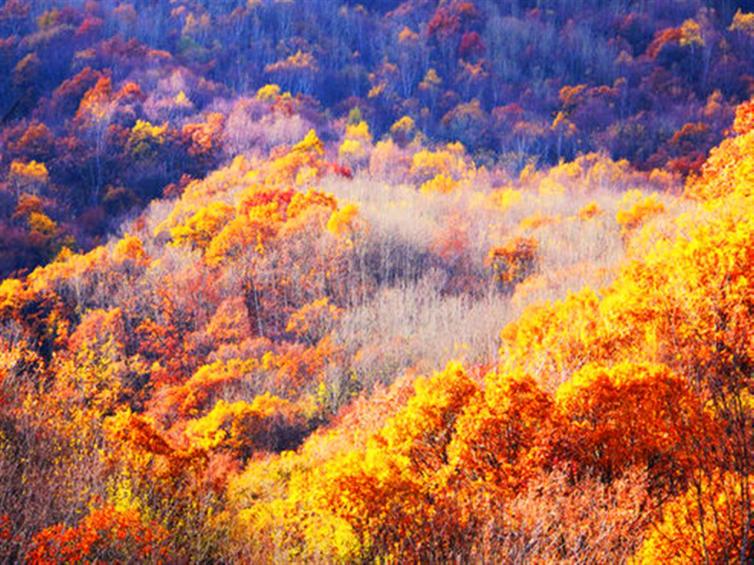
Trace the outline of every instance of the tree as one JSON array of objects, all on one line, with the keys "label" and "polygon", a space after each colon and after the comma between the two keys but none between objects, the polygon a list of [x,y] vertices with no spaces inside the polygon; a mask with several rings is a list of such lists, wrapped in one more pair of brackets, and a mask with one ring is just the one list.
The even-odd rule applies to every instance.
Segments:
[{"label": "tree", "polygon": [[487,263],[493,272],[493,277],[498,287],[502,290],[509,291],[531,274],[536,270],[538,243],[536,239],[523,237],[517,237],[510,240],[504,245],[490,249],[487,259]]},{"label": "tree", "polygon": [[740,477],[731,474],[718,472],[710,476],[702,477],[690,486],[688,490],[668,502],[662,509],[662,517],[648,535],[634,558],[640,563],[653,563],[659,561],[694,561],[717,562],[735,561],[744,562],[750,559],[754,553],[754,546],[751,539],[752,496],[750,481],[741,482]]},{"label": "tree", "polygon": [[485,390],[472,398],[458,417],[453,438],[448,447],[448,460],[451,471],[448,487],[461,502],[458,519],[463,523],[481,527],[487,520],[493,520],[517,494],[523,491],[539,469],[548,464],[552,455],[551,448],[558,419],[552,397],[543,391],[530,376],[518,374],[501,374],[492,372],[485,377]]},{"label": "tree", "polygon": [[556,396],[558,408],[569,423],[563,439],[566,457],[587,473],[595,473],[609,483],[630,469],[638,467],[648,472],[649,487],[672,492],[685,482],[696,469],[704,466],[706,455],[702,450],[704,445],[713,450],[720,427],[704,409],[684,379],[662,365],[622,363],[610,368],[588,365],[559,387]]},{"label": "tree", "polygon": [[44,529],[35,536],[28,557],[34,563],[49,563],[65,561],[100,561],[142,559],[146,560],[161,559],[167,555],[166,541],[167,533],[159,524],[145,520],[136,508],[120,509],[108,506],[95,509],[73,528],[60,524]]}]

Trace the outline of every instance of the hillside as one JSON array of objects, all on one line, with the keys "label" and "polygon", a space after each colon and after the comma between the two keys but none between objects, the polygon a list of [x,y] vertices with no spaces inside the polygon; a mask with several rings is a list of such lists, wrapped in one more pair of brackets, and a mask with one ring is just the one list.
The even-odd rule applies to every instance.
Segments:
[{"label": "hillside", "polygon": [[728,563],[754,560],[754,403],[754,282],[754,69],[754,16],[745,3],[683,1],[667,2],[317,1],[9,2],[0,9],[1,88],[0,175],[0,560],[11,562],[509,562]]},{"label": "hillside", "polygon": [[[229,1],[7,0],[0,11],[0,275],[27,271],[54,258],[63,247],[87,250],[105,242],[122,221],[138,214],[153,198],[176,193],[242,153],[253,152],[264,158],[273,146],[296,143],[312,128],[328,144],[340,140],[347,117],[365,119],[377,141],[405,116],[412,119],[419,133],[434,142],[461,142],[477,164],[517,173],[529,163],[547,167],[588,152],[603,152],[647,172],[658,167],[685,176],[699,168],[708,150],[719,142],[731,124],[734,106],[749,99],[754,73],[754,27],[746,3],[671,0],[658,2],[437,0],[408,1],[234,0]],[[254,94],[267,84],[292,94],[274,108],[254,102]]]}]

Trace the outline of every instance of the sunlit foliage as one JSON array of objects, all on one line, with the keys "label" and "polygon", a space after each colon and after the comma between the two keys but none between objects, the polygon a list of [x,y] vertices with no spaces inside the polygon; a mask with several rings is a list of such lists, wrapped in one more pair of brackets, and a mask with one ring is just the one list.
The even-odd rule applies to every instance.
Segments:
[{"label": "sunlit foliage", "polygon": [[396,1],[41,2],[10,0],[0,7],[0,470],[0,562],[476,563],[720,563],[753,561],[754,317],[754,101],[746,101],[753,88],[754,18],[731,2],[495,2],[491,0]]}]

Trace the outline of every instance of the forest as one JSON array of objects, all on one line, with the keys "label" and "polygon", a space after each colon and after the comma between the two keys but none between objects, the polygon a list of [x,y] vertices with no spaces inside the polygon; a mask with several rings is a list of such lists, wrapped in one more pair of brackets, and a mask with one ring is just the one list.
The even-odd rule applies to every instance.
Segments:
[{"label": "forest", "polygon": [[536,563],[754,563],[754,1],[715,0],[6,0],[0,3],[0,563]]}]

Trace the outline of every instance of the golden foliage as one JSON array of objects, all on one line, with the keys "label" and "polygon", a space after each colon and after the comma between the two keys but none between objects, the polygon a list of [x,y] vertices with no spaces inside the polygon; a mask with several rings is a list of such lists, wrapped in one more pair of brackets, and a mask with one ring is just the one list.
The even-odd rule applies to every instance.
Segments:
[{"label": "golden foliage", "polygon": [[113,251],[113,259],[117,262],[121,262],[130,261],[138,265],[144,265],[149,262],[149,258],[144,248],[142,240],[138,236],[127,234],[117,242]]},{"label": "golden foliage", "polygon": [[754,104],[748,102],[738,107],[734,128],[739,135],[725,140],[717,147],[711,150],[709,157],[703,166],[699,175],[689,177],[684,194],[691,199],[704,201],[717,199],[732,193],[736,193],[745,196],[751,196],[754,183],[754,159],[751,152],[754,147],[754,119],[752,115],[754,111]]},{"label": "golden foliage", "polygon": [[746,13],[738,9],[731,23],[730,30],[744,33],[748,35],[754,35],[754,13]]},{"label": "golden foliage", "polygon": [[631,190],[625,194],[621,201],[619,210],[616,214],[616,220],[621,228],[621,234],[625,239],[650,219],[659,215],[665,212],[665,206],[658,198],[656,194],[651,194],[645,197],[640,190]]},{"label": "golden foliage", "polygon": [[753,509],[751,477],[739,477],[732,473],[719,472],[690,484],[687,491],[671,500],[662,507],[662,519],[649,532],[647,537],[634,558],[635,563],[647,564],[651,563],[726,562],[745,562],[754,557],[751,543],[742,545],[740,532],[751,526],[742,521],[742,515],[750,517]]},{"label": "golden foliage", "polygon": [[262,101],[267,102],[273,102],[280,96],[281,92],[280,87],[276,84],[267,84],[262,87],[258,90],[256,94],[256,98]]},{"label": "golden foliage", "polygon": [[357,205],[350,203],[337,210],[333,211],[327,223],[327,230],[334,235],[342,235],[350,233],[354,229],[355,221],[358,218],[359,210]]},{"label": "golden foliage", "polygon": [[295,421],[298,417],[294,409],[288,401],[268,394],[256,397],[251,403],[240,401],[230,403],[224,400],[219,400],[208,414],[187,423],[185,434],[191,446],[204,450],[230,450],[242,456],[249,456],[253,451],[275,450],[279,444],[285,442],[281,437],[285,428],[293,428],[298,425]]},{"label": "golden foliage", "polygon": [[14,161],[11,163],[10,170],[11,175],[18,177],[25,178],[40,182],[48,182],[49,174],[46,165],[33,160],[26,163],[19,161]]}]

